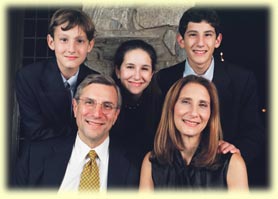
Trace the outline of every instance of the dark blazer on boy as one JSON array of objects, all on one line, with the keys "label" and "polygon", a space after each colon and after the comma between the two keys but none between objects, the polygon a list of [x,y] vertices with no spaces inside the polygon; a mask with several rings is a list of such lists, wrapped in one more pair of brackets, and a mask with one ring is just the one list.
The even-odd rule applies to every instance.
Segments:
[{"label": "dark blazer on boy", "polygon": [[[258,104],[257,88],[254,74],[250,71],[225,62],[220,62],[215,60],[214,72],[212,81],[215,85],[218,91],[220,106],[221,122],[224,136],[224,140],[234,145],[239,148],[244,159],[248,166],[258,155],[262,149],[261,147],[265,138],[264,133],[264,129],[260,120]],[[155,74],[155,78],[161,90],[163,96],[165,96],[167,92],[170,88],[178,79],[182,78],[185,66],[185,61],[161,70]]]},{"label": "dark blazer on boy", "polygon": [[[77,130],[76,123],[72,113],[71,112],[71,102],[67,91],[64,85],[62,77],[55,58],[43,62],[31,64],[24,67],[18,71],[16,79],[16,93],[19,106],[20,116],[20,136],[30,140],[42,140],[62,135],[76,134]],[[80,67],[76,86],[89,74],[98,73],[82,64]]]}]

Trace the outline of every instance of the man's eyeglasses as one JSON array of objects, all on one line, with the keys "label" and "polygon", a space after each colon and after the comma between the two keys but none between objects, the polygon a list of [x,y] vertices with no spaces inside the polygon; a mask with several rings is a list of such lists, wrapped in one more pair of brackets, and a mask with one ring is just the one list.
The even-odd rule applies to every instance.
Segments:
[{"label": "man's eyeglasses", "polygon": [[105,102],[99,103],[95,100],[90,98],[78,98],[75,100],[79,101],[83,102],[81,103],[87,108],[91,108],[89,109],[95,110],[95,109],[98,103],[99,104],[101,105],[101,109],[103,113],[103,114],[107,114],[111,113],[113,109],[117,109],[118,107],[119,106],[115,106],[112,102]]}]

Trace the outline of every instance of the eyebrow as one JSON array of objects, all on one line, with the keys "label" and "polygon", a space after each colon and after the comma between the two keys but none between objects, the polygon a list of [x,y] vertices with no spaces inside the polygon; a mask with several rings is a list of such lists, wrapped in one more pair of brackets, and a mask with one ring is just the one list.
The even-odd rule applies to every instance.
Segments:
[{"label": "eyebrow", "polygon": [[[188,30],[190,31],[186,31],[186,33],[199,33],[199,31],[195,30]],[[215,33],[215,31],[211,30],[207,30],[203,32],[207,33]]]},{"label": "eyebrow", "polygon": [[[86,97],[79,97],[79,99],[88,100],[90,100],[98,102],[97,100],[92,98]],[[115,105],[113,102],[109,101],[103,101],[99,103],[110,103],[114,105]]]},{"label": "eyebrow", "polygon": [[[137,64],[131,63],[127,62],[129,63],[124,64],[126,65],[130,65],[135,66]],[[151,65],[145,64],[144,65],[140,65],[140,66],[149,67],[153,67]]]},{"label": "eyebrow", "polygon": [[[186,100],[193,101],[193,99],[189,97],[181,97],[177,100]],[[199,103],[205,103],[209,104],[211,102],[204,100],[199,100]]]}]

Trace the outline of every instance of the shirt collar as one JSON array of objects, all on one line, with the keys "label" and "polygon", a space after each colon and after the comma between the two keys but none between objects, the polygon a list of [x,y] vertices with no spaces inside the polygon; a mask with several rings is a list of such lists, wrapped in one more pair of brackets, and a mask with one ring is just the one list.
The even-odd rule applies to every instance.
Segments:
[{"label": "shirt collar", "polygon": [[71,77],[67,80],[62,74],[61,72],[61,74],[64,84],[67,82],[69,83],[71,88],[75,88],[77,83],[78,73],[79,75],[79,69],[81,68],[78,68],[78,71]]},{"label": "shirt collar", "polygon": [[183,77],[185,77],[189,75],[192,75],[201,76],[211,81],[212,81],[213,77],[214,69],[214,59],[212,56],[212,60],[210,65],[207,71],[202,75],[200,75],[196,74],[192,68],[189,64],[188,60],[186,59],[185,65],[185,69],[183,75]]},{"label": "shirt collar", "polygon": [[103,143],[98,146],[94,148],[91,148],[81,140],[78,134],[77,133],[75,144],[76,151],[78,155],[78,158],[80,158],[80,162],[81,161],[86,158],[86,157],[90,150],[95,150],[95,151],[97,154],[100,161],[103,162],[108,158],[109,150],[109,144],[110,140],[109,136],[105,139]]}]

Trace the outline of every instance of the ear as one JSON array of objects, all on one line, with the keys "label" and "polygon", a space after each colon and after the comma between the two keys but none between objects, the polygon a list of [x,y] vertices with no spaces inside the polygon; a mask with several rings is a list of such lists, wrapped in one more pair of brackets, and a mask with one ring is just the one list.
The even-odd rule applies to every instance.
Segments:
[{"label": "ear", "polygon": [[89,44],[87,52],[90,53],[91,52],[93,48],[95,43],[94,39],[93,38],[90,42],[89,40]]},{"label": "ear", "polygon": [[222,37],[223,37],[221,33],[220,32],[216,39],[215,46],[215,48],[217,48],[221,45]]},{"label": "ear", "polygon": [[76,119],[77,110],[77,106],[78,106],[77,102],[75,98],[73,98],[72,103],[73,108],[74,116]]},{"label": "ear", "polygon": [[55,50],[54,39],[49,33],[47,36],[47,43],[50,49],[54,51]]},{"label": "ear", "polygon": [[184,39],[180,33],[178,33],[176,37],[176,39],[178,43],[181,48],[184,48],[185,44],[184,46]]}]

